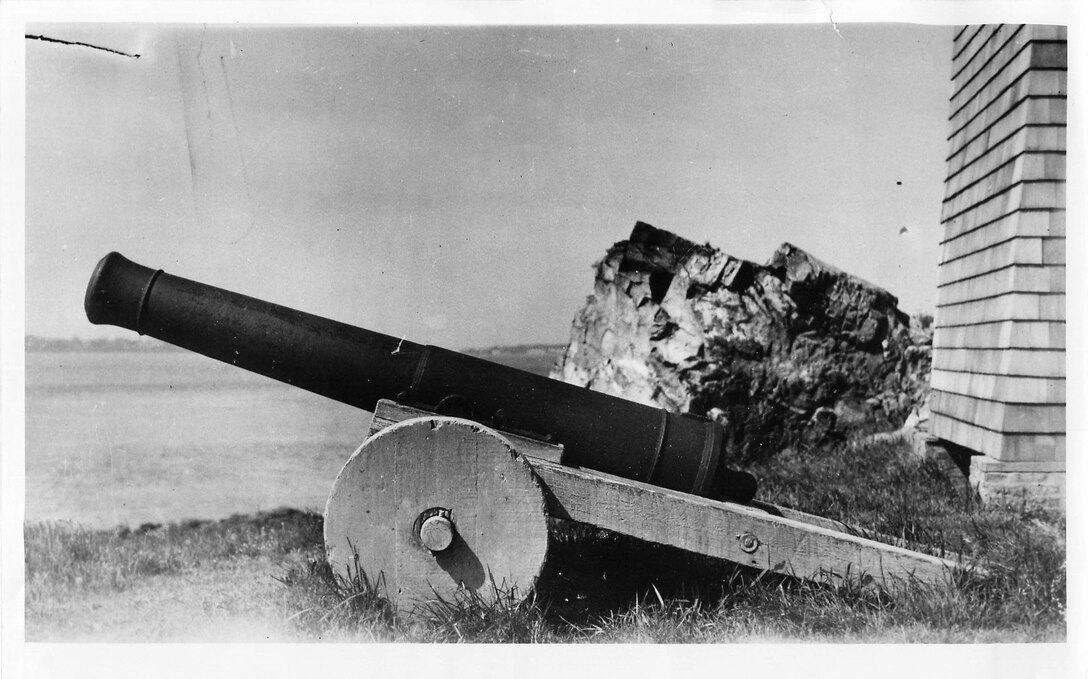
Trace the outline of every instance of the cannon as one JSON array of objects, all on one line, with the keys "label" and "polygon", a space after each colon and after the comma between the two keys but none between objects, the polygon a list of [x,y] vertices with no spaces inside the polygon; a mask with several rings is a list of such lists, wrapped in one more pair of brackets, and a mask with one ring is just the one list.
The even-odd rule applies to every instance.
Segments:
[{"label": "cannon", "polygon": [[374,413],[369,434],[335,479],[325,510],[324,537],[329,564],[345,576],[355,568],[382,579],[388,598],[409,609],[430,597],[468,587],[483,596],[530,591],[548,553],[550,518],[580,522],[755,567],[800,575],[854,570],[927,579],[943,578],[954,562],[863,538],[836,522],[756,501],[757,480],[727,464],[722,426],[705,418],[673,413],[436,347],[406,341],[151,269],[111,252],[96,265],[85,295],[85,311],[90,322],[123,327]]}]

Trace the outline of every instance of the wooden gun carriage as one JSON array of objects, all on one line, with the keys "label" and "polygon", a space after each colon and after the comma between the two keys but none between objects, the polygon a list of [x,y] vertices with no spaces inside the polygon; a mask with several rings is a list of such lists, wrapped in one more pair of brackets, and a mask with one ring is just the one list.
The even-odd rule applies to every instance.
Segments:
[{"label": "wooden gun carriage", "polygon": [[866,573],[881,581],[897,577],[940,582],[958,563],[865,538],[837,522],[756,501],[756,480],[726,465],[722,428],[711,420],[671,413],[439,348],[404,341],[153,270],[111,252],[95,267],[84,305],[90,322],[124,327],[373,412],[370,434],[335,479],[325,512],[324,541],[330,566],[343,576],[358,568],[385,581],[384,594],[404,610],[432,596],[467,588],[488,599],[500,590],[528,594],[544,565],[549,546],[549,518],[578,522],[752,567],[802,577]]}]

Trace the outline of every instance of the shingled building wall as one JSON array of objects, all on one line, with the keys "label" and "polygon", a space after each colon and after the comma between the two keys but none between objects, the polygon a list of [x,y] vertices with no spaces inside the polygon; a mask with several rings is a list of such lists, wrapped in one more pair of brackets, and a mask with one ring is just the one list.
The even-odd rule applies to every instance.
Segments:
[{"label": "shingled building wall", "polygon": [[1022,498],[1060,504],[1065,490],[1065,195],[1067,47],[1065,26],[982,25],[961,27],[954,37],[950,126],[933,354],[931,431],[934,436],[965,448],[972,454],[970,472],[984,499]]}]

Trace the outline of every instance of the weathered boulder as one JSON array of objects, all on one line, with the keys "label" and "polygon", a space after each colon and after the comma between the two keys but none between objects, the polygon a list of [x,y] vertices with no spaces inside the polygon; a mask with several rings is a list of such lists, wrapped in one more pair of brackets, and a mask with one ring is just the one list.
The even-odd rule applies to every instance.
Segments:
[{"label": "weathered boulder", "polygon": [[672,410],[714,417],[726,426],[733,454],[747,460],[770,454],[786,446],[833,436],[844,427],[867,421],[886,428],[898,427],[928,399],[929,350],[925,338],[911,332],[909,317],[897,308],[897,299],[888,292],[826,264],[791,244],[782,244],[765,266],[735,258],[707,244],[700,245],[639,221],[628,240],[616,243],[596,265],[594,291],[573,321],[570,342],[552,374],[555,378]]}]

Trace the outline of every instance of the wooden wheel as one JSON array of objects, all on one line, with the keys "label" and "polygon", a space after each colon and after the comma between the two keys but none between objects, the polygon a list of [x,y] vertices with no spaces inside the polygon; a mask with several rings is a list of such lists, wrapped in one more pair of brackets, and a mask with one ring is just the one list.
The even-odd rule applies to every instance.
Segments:
[{"label": "wooden wheel", "polygon": [[498,592],[518,598],[528,595],[546,557],[548,534],[541,485],[529,465],[501,435],[476,423],[458,418],[429,416],[394,424],[368,439],[349,460],[336,479],[325,511],[324,536],[328,560],[335,572],[346,576],[359,565],[372,582],[382,579],[382,593],[404,611],[438,595],[447,599],[463,586],[490,601]]}]

